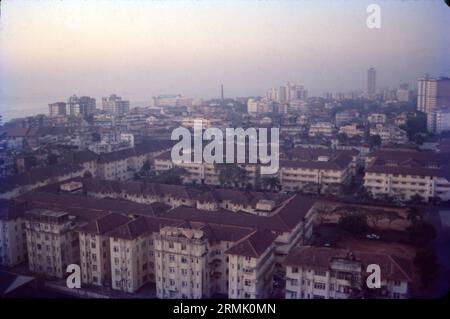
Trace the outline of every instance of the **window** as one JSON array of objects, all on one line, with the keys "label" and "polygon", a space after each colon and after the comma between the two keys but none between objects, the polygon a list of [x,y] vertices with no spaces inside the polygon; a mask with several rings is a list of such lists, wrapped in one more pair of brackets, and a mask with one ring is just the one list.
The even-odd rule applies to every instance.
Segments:
[{"label": "window", "polygon": [[95,249],[96,247],[96,243],[94,242],[91,243],[91,248]]},{"label": "window", "polygon": [[294,273],[298,273],[299,271],[298,267],[292,267],[292,271],[290,272]]},{"label": "window", "polygon": [[324,271],[317,271],[316,269],[315,274],[317,276],[326,276],[326,272]]},{"label": "window", "polygon": [[175,256],[173,255],[169,255],[169,261],[175,261]]},{"label": "window", "polygon": [[326,285],[324,284],[326,283],[315,282],[314,284],[314,288],[316,289],[325,290]]}]

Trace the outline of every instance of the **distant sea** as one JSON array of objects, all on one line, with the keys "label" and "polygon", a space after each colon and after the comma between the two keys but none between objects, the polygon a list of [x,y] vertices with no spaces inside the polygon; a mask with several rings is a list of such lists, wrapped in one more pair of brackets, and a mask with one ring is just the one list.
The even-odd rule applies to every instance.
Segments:
[{"label": "distant sea", "polygon": [[[67,101],[67,97],[65,98],[44,98],[30,99],[20,98],[10,99],[0,97],[0,114],[2,117],[2,122],[5,123],[11,119],[24,117],[37,115],[42,114],[48,115],[48,104],[59,101]],[[144,107],[150,105],[150,99],[146,101],[130,101],[131,107]],[[96,98],[97,108],[101,108],[101,98]]]}]

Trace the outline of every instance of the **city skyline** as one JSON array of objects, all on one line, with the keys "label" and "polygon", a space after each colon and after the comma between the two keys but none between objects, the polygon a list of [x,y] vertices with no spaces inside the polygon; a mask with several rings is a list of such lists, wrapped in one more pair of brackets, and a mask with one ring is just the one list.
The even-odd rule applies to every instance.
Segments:
[{"label": "city skyline", "polygon": [[[116,93],[133,101],[145,101],[158,94],[177,93],[196,98],[220,98],[220,84],[224,85],[228,97],[263,95],[268,88],[290,81],[304,85],[314,97],[326,91],[366,90],[365,70],[373,66],[377,71],[378,87],[395,86],[403,82],[414,82],[417,77],[427,73],[437,76],[449,74],[450,66],[445,54],[450,39],[446,33],[438,31],[450,26],[450,21],[441,11],[442,1],[403,3],[381,3],[382,29],[367,29],[366,22],[368,1],[353,1],[344,7],[328,2],[313,5],[305,1],[267,3],[235,2],[228,3],[208,2],[165,3],[161,2],[99,2],[92,3],[41,1],[37,3],[17,1],[2,2],[0,65],[3,71],[0,88],[0,114],[19,101],[54,102],[55,98],[78,94],[98,97]],[[426,17],[428,25],[418,27],[415,22]]]}]

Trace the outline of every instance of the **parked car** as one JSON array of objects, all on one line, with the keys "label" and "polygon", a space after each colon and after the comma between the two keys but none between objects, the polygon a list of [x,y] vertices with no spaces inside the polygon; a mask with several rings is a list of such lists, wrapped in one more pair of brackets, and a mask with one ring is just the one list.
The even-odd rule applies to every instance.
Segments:
[{"label": "parked car", "polygon": [[376,240],[380,239],[380,236],[376,234],[366,234],[366,238],[369,239],[376,239]]}]

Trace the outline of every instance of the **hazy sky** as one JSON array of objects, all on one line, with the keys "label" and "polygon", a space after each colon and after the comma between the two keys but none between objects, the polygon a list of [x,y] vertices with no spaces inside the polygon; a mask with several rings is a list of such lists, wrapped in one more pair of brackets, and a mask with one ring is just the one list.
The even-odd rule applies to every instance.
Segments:
[{"label": "hazy sky", "polygon": [[[403,81],[413,82],[420,74],[445,75],[450,73],[450,9],[441,1],[368,1],[356,0],[319,1],[315,0],[283,1],[99,1],[40,1],[2,0],[1,4],[0,40],[0,112],[8,99],[66,99],[70,94],[101,96],[114,92],[132,100],[149,100],[154,94],[177,93],[194,97],[212,97],[220,95],[220,84],[224,83],[226,96],[263,95],[268,88],[290,81],[305,85],[313,94],[321,94],[326,91],[365,89],[366,69],[373,66],[378,70],[378,85],[397,85]],[[366,28],[367,5],[375,2],[381,6],[382,29]]]}]

